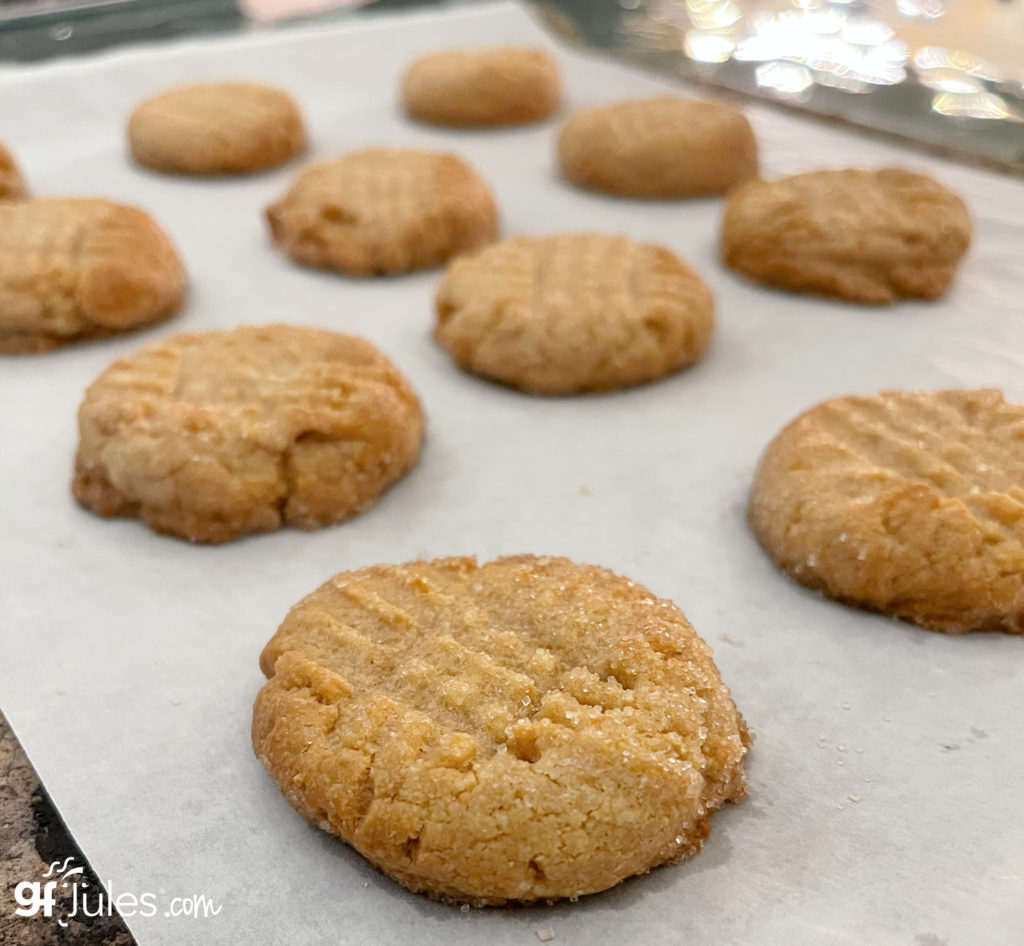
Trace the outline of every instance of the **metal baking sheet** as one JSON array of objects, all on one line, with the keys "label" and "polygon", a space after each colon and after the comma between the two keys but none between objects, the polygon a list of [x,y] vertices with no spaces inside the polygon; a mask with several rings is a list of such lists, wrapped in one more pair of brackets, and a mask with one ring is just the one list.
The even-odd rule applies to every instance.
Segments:
[{"label": "metal baking sheet", "polygon": [[[1024,275],[1024,190],[1016,180],[935,160],[764,108],[750,107],[768,175],[826,166],[900,164],[927,170],[966,197],[977,225],[973,247],[951,292],[940,302],[867,309],[758,289],[721,268],[716,252],[719,200],[647,204],[572,191],[553,173],[553,126],[459,134],[412,125],[395,108],[396,81],[411,57],[438,46],[517,42],[553,44],[522,9],[504,4],[341,27],[254,34],[0,72],[0,138],[16,149],[36,193],[101,194],[147,207],[172,232],[190,268],[192,295],[180,319],[132,337],[0,361],[0,704],[97,872],[119,892],[167,901],[200,893],[221,908],[216,917],[127,916],[141,946],[254,943],[529,943],[553,933],[555,944],[854,943],[964,946],[1018,944],[1024,928],[1024,743],[1020,738],[1024,639],[991,634],[949,638],[829,603],[779,575],[743,523],[745,498],[760,448],[792,415],[826,396],[898,387],[993,385],[1024,401],[1024,343],[1019,294]],[[720,812],[701,855],[572,905],[463,912],[408,893],[292,812],[249,749],[250,708],[261,681],[257,655],[290,605],[339,569],[457,552],[491,556],[525,551],[563,554],[625,573],[679,603],[706,640],[758,740],[749,758],[750,800]],[[431,300],[438,272],[362,282],[295,268],[269,246],[260,211],[293,178],[294,167],[240,180],[199,181],[159,177],[131,167],[124,158],[124,117],[138,98],[174,82],[225,76],[264,78],[294,91],[306,109],[317,156],[382,142],[452,149],[472,160],[497,191],[506,235],[572,229],[616,231],[671,246],[703,273],[716,292],[719,320],[713,346],[702,363],[661,383],[610,395],[556,400],[530,397],[460,374],[431,340]],[[309,533],[285,531],[210,549],[159,537],[133,521],[103,521],[77,508],[68,492],[81,391],[114,358],[175,332],[276,320],[328,327],[369,337],[395,359],[420,392],[430,421],[422,462],[371,511],[340,527]],[[621,66],[557,48],[572,107],[677,88]]]}]

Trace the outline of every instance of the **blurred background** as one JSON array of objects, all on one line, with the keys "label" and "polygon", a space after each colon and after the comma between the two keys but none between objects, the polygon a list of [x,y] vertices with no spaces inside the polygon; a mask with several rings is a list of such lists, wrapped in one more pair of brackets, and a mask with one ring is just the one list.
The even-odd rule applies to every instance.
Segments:
[{"label": "blurred background", "polygon": [[[1024,0],[534,0],[529,4],[554,33],[575,44],[624,59],[652,70],[861,127],[958,159],[1024,176]],[[0,63],[35,61],[85,53],[128,43],[159,42],[190,35],[284,28],[296,22],[330,22],[428,6],[467,7],[473,0],[29,0],[0,0]]]}]

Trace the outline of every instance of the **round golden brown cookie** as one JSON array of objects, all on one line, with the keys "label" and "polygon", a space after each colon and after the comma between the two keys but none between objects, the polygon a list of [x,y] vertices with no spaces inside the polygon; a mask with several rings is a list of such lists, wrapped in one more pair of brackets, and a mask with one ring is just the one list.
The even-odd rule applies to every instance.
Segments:
[{"label": "round golden brown cookie", "polygon": [[19,202],[0,202],[0,352],[38,352],[66,343],[119,333],[165,319],[178,310],[185,292],[185,276],[181,261],[168,237],[146,213],[135,208],[97,199],[36,199]]},{"label": "round golden brown cookie", "polygon": [[361,339],[320,330],[274,325],[176,336],[114,363],[88,390],[79,412],[80,442],[72,491],[82,505],[103,516],[137,516],[157,531],[199,542],[220,543],[246,533],[271,531],[283,525],[312,528],[344,520],[366,508],[417,461],[424,423],[417,398],[405,378],[373,345]]},{"label": "round golden brown cookie", "polygon": [[728,199],[722,229],[722,253],[726,263],[748,277],[780,288],[813,292],[860,303],[889,304],[902,297],[939,298],[951,283],[957,264],[969,245],[972,227],[968,213],[961,199],[931,178],[899,168],[875,170],[836,170],[807,173],[771,181],[753,180],[738,188]]},{"label": "round golden brown cookie", "polygon": [[710,816],[724,801],[738,801],[745,793],[743,763],[750,738],[706,646],[676,605],[605,569],[525,554],[479,565],[470,557],[376,566],[337,575],[293,608],[263,652],[260,665],[269,679],[254,702],[254,750],[294,807],[311,822],[342,837],[372,863],[411,890],[482,905],[576,896],[603,890],[630,876],[697,852],[710,829]]},{"label": "round golden brown cookie", "polygon": [[1024,406],[1007,403],[996,390],[952,390],[929,393],[888,392],[872,397],[841,397],[814,407],[786,427],[766,449],[748,507],[752,529],[778,564],[795,579],[842,601],[889,614],[934,630],[956,633],[978,630],[1024,631]]},{"label": "round golden brown cookie", "polygon": [[7,147],[0,143],[0,200],[18,200],[26,197],[26,188],[24,180],[16,161]]},{"label": "round golden brown cookie", "polygon": [[316,164],[305,170],[284,197],[269,207],[266,213],[275,241],[296,261],[307,266],[327,268],[358,276],[399,273],[438,265],[455,255],[495,239],[498,214],[488,187],[470,166],[454,155],[407,149],[370,148]]},{"label": "round golden brown cookie", "polygon": [[748,121],[740,111],[726,105],[667,96],[592,108],[577,113],[563,126],[558,143],[558,158],[563,176],[577,186],[614,195],[643,198],[675,199],[720,194],[758,172],[757,144]]},{"label": "round golden brown cookie", "polygon": [[698,275],[666,249],[621,237],[595,234],[563,234],[539,238],[521,237],[501,242],[451,263],[436,296],[437,321],[434,335],[461,368],[534,393],[563,394],[614,389],[654,380],[698,359],[709,342],[713,324],[712,293]]},{"label": "round golden brown cookie", "polygon": [[306,149],[306,135],[300,111],[292,98],[276,88],[249,82],[223,82],[192,85],[171,89],[142,102],[131,115],[128,126],[128,137],[132,155],[138,163],[156,171],[197,175],[233,174],[254,172],[280,166]]},{"label": "round golden brown cookie", "polygon": [[402,102],[407,113],[417,120],[437,125],[459,127],[515,125],[540,121],[550,116],[559,105],[561,90],[558,69],[551,57],[542,50],[522,47],[497,47],[477,50],[445,50],[426,55],[413,63],[404,76],[402,84]]}]

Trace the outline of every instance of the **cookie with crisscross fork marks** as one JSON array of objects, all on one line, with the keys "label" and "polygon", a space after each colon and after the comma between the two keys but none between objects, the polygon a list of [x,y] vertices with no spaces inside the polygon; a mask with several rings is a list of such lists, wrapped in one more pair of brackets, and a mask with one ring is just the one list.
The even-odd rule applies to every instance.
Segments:
[{"label": "cookie with crisscross fork marks", "polygon": [[886,305],[902,298],[938,299],[948,288],[970,241],[973,225],[961,198],[927,176],[898,168],[847,169],[812,172],[768,181],[759,179],[748,181],[729,195],[723,219],[722,254],[726,264],[757,281],[790,290],[806,291],[866,304]]},{"label": "cookie with crisscross fork marks", "polygon": [[362,276],[403,272],[437,265],[457,254],[475,248],[496,238],[497,212],[488,186],[467,163],[454,155],[409,149],[371,148],[312,165],[302,173],[286,195],[268,208],[266,214],[275,240],[296,262]]},{"label": "cookie with crisscross fork marks", "polygon": [[97,199],[39,199],[18,202],[0,202],[0,352],[44,351],[65,343],[123,332],[167,318],[177,310],[184,296],[185,280],[183,266],[169,238],[147,214],[135,208]]},{"label": "cookie with crisscross fork marks", "polygon": [[556,394],[608,390],[651,381],[699,359],[710,339],[714,320],[711,292],[699,276],[667,249],[622,237],[594,234],[561,234],[542,238],[522,237],[508,240],[452,262],[436,296],[437,321],[434,336],[463,369],[536,393]]},{"label": "cookie with crisscross fork marks", "polygon": [[484,904],[566,897],[600,891],[627,877],[696,852],[710,828],[710,816],[723,802],[744,796],[743,761],[750,738],[706,646],[675,605],[602,568],[577,565],[566,559],[523,555],[479,565],[471,557],[375,566],[337,575],[293,608],[263,652],[260,665],[269,679],[255,701],[253,728],[254,749],[293,806],[312,822],[339,835],[375,865],[412,890]]},{"label": "cookie with crisscross fork marks", "polygon": [[302,116],[294,100],[284,92],[269,86],[246,82],[223,82],[191,85],[171,89],[142,102],[131,115],[128,126],[128,137],[132,155],[139,164],[160,172],[202,175],[250,173],[275,167],[290,160],[306,149],[306,135]]},{"label": "cookie with crisscross fork marks", "polygon": [[583,110],[570,118],[561,131],[558,143],[558,158],[563,176],[578,187],[628,197],[675,199],[721,194],[758,172],[757,143],[746,117],[737,109],[718,103],[665,96],[651,99],[625,102]]},{"label": "cookie with crisscross fork marks", "polygon": [[285,524],[310,529],[346,519],[368,507],[388,485],[405,473],[418,457],[423,427],[421,408],[408,382],[374,346],[362,339],[321,330],[275,325],[177,336],[115,362],[88,390],[79,412],[80,439],[73,490],[80,503],[103,516],[137,516],[158,531],[199,542],[224,542],[244,533],[271,531]]},{"label": "cookie with crisscross fork marks", "polygon": [[1024,631],[1024,406],[1007,403],[996,390],[949,390],[932,393],[887,392],[873,397],[842,397],[816,406],[787,426],[765,450],[750,501],[749,516],[754,532],[780,566],[800,582],[846,602],[890,614],[935,630],[953,633],[981,630]]},{"label": "cookie with crisscross fork marks", "polygon": [[17,200],[23,198],[26,194],[25,182],[13,155],[6,146],[0,143],[0,200]]}]

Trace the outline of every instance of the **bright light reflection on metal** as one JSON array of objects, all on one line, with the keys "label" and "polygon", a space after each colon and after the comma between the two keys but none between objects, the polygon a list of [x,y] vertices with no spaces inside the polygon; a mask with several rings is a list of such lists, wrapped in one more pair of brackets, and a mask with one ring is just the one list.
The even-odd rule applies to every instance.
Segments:
[{"label": "bright light reflection on metal", "polygon": [[923,85],[934,90],[958,94],[982,92],[983,88],[980,82],[968,74],[954,69],[932,69],[921,71],[918,78]]},{"label": "bright light reflection on metal", "polygon": [[722,30],[727,29],[740,20],[742,16],[742,10],[731,0],[720,0],[720,2],[707,2],[707,0],[688,0],[686,5],[690,21],[697,28],[705,31]]},{"label": "bright light reflection on metal", "polygon": [[1001,77],[997,69],[989,63],[967,52],[960,50],[931,46],[918,48],[913,61],[915,66],[919,69],[952,68],[973,76],[991,81],[1000,81]]},{"label": "bright light reflection on metal", "polygon": [[952,117],[1003,120],[1018,122],[1024,120],[1010,111],[1004,99],[992,93],[961,93],[941,92],[934,97],[931,108],[938,113]]},{"label": "bright light reflection on metal", "polygon": [[939,0],[897,0],[897,11],[902,15],[909,18],[923,18],[932,19],[942,16],[945,12],[945,5]]},{"label": "bright light reflection on metal", "polygon": [[717,34],[704,32],[700,30],[689,30],[686,35],[684,41],[684,50],[688,57],[696,61],[711,63],[719,63],[727,61],[731,56],[736,46],[735,41],[728,37]]},{"label": "bright light reflection on metal", "polygon": [[806,67],[790,62],[779,61],[764,63],[758,66],[755,71],[757,84],[763,88],[770,89],[785,95],[795,95],[807,91],[814,83],[814,79],[811,73]]}]

